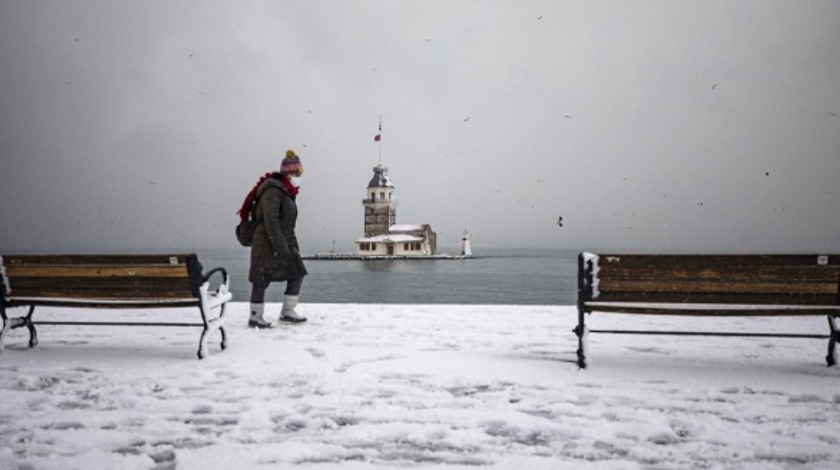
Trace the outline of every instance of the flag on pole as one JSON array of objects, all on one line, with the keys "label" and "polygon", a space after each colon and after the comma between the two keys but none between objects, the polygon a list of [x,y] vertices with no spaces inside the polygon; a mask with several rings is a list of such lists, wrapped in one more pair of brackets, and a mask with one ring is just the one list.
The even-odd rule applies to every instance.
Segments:
[{"label": "flag on pole", "polygon": [[374,141],[377,142],[381,141],[382,125],[382,121],[380,116],[379,124],[378,128],[379,132],[374,138]]}]

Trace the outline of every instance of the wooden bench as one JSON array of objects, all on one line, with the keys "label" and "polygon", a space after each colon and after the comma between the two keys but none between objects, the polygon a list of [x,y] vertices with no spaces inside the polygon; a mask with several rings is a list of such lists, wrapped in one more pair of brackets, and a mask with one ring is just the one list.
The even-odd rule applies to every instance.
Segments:
[{"label": "wooden bench", "polygon": [[[840,255],[641,255],[580,253],[578,260],[578,324],[574,331],[578,337],[577,364],[582,368],[586,367],[586,337],[588,333],[699,335],[805,338],[829,339],[827,362],[829,366],[836,364],[835,345],[840,339],[836,323],[840,310]],[[830,330],[828,335],[678,331],[590,330],[585,325],[585,314],[596,312],[661,315],[716,316],[827,316]]]},{"label": "wooden bench", "polygon": [[[3,326],[0,332],[0,351],[3,350],[5,338],[10,330],[26,326],[30,332],[29,347],[39,344],[35,325],[192,326],[203,327],[198,350],[199,360],[207,355],[207,343],[209,335],[217,330],[221,333],[221,349],[227,348],[227,337],[224,322],[225,305],[232,297],[228,291],[229,279],[224,268],[216,268],[204,274],[196,254],[174,255],[48,255],[0,256],[0,277],[2,284],[0,304]],[[202,323],[169,322],[153,323],[107,321],[103,322],[56,321],[32,322],[35,306],[109,309],[199,307]],[[7,317],[7,310],[16,307],[30,307],[25,316]],[[221,275],[218,287],[210,293],[210,278],[217,273]],[[209,314],[218,309],[217,317],[210,318]]]}]

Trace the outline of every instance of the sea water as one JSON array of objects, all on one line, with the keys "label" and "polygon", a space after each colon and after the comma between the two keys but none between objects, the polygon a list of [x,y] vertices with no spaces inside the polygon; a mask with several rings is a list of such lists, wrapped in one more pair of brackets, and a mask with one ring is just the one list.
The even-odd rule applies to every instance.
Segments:
[{"label": "sea water", "polygon": [[[300,302],[319,303],[453,304],[532,305],[575,305],[577,293],[577,251],[542,249],[481,249],[474,252],[476,257],[471,259],[405,260],[304,260],[309,274],[305,277]],[[250,250],[246,248],[199,250],[198,254],[205,271],[215,267],[223,266],[231,277],[231,289],[234,301],[247,302],[251,293],[248,275]],[[265,294],[268,302],[282,301],[285,283],[273,283]]]}]

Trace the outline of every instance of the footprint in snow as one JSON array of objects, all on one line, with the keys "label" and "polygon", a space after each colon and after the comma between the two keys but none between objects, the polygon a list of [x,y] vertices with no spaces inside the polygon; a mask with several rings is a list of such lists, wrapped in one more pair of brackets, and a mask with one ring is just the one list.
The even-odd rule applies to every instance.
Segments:
[{"label": "footprint in snow", "polygon": [[678,436],[672,433],[660,433],[649,437],[648,441],[653,443],[657,445],[673,445],[678,444],[682,441]]},{"label": "footprint in snow", "polygon": [[829,403],[829,401],[822,397],[817,395],[811,394],[803,394],[799,395],[789,396],[789,403]]},{"label": "footprint in snow", "polygon": [[43,429],[56,430],[62,431],[69,430],[73,430],[84,429],[85,427],[82,423],[73,421],[69,421],[65,422],[52,423],[47,425],[43,427]]},{"label": "footprint in snow", "polygon": [[319,349],[311,347],[305,349],[312,357],[317,358],[321,358],[325,357],[326,353],[323,351]]},{"label": "footprint in snow", "polygon": [[659,348],[655,347],[641,347],[629,346],[625,348],[633,352],[644,353],[656,354],[663,355],[669,355],[670,353]]},{"label": "footprint in snow", "polygon": [[82,402],[67,400],[69,401],[63,401],[57,404],[57,408],[64,410],[72,410],[87,409],[91,406]]},{"label": "footprint in snow", "polygon": [[577,383],[579,384],[574,384],[578,387],[592,389],[600,389],[604,388],[604,386],[600,384],[586,383]]},{"label": "footprint in snow", "polygon": [[192,415],[193,414],[200,415],[208,414],[212,412],[212,407],[208,405],[199,405],[195,407],[191,410]]},{"label": "footprint in snow", "polygon": [[670,423],[670,426],[675,435],[682,439],[687,439],[697,437],[702,431],[702,427],[691,423],[677,420],[675,420]]}]

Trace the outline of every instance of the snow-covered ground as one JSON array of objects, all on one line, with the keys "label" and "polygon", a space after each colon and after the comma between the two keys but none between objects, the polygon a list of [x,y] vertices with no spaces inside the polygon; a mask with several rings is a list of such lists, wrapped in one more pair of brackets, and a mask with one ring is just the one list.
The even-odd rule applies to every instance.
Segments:
[{"label": "snow-covered ground", "polygon": [[[263,332],[246,329],[247,303],[232,303],[229,308],[229,349],[221,352],[215,337],[207,360],[196,360],[199,328],[40,326],[40,345],[29,351],[25,329],[13,331],[0,358],[0,469],[114,469],[369,468],[416,467],[537,469],[840,468],[840,368],[825,367],[826,340],[590,335],[590,368],[581,372],[574,364],[576,310],[572,307],[303,304],[299,309],[310,322]],[[678,318],[595,314],[589,318],[591,327],[772,331],[826,334],[826,318]],[[35,320],[52,318],[198,319],[196,309],[148,311],[40,309]]]}]

